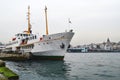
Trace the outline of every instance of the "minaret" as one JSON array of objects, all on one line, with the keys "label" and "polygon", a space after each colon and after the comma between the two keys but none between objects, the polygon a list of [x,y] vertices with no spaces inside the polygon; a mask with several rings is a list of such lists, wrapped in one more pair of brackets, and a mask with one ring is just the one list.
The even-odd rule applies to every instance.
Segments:
[{"label": "minaret", "polygon": [[110,43],[110,41],[108,37],[107,39],[107,43]]},{"label": "minaret", "polygon": [[45,14],[46,26],[46,35],[48,35],[48,25],[47,14],[47,7],[45,5]]},{"label": "minaret", "polygon": [[28,34],[32,33],[31,32],[31,28],[30,19],[30,6],[28,6],[28,14],[27,12],[28,16],[27,14],[28,18]]}]

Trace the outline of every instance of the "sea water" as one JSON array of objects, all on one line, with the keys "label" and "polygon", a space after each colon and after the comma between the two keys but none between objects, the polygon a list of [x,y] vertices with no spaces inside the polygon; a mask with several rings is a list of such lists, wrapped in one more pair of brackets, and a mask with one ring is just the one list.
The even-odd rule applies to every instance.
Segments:
[{"label": "sea water", "polygon": [[19,80],[120,80],[120,53],[66,53],[65,57],[63,61],[59,61],[41,60],[35,60],[21,61],[17,62],[13,61],[7,61],[6,64],[8,68],[9,68],[18,74],[20,78]]}]

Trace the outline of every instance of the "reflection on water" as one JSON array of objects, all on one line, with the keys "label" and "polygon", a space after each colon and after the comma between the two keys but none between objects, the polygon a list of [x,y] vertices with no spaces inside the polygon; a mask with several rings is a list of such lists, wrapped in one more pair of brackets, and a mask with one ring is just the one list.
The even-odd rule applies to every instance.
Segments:
[{"label": "reflection on water", "polygon": [[23,62],[7,62],[7,66],[20,75],[20,80],[66,80],[68,75],[69,75],[70,68],[68,63],[68,65],[63,61],[25,61]]},{"label": "reflection on water", "polygon": [[18,74],[19,74],[20,78],[20,80],[118,80],[120,79],[119,74],[120,76],[120,57],[120,53],[114,54],[115,53],[111,54],[108,53],[104,54],[95,54],[91,53],[83,54],[77,53],[79,54],[71,53],[70,54],[66,54],[64,61],[49,61],[45,60],[43,61],[38,60],[32,61],[32,60],[20,62],[13,62],[7,61],[7,66]]}]

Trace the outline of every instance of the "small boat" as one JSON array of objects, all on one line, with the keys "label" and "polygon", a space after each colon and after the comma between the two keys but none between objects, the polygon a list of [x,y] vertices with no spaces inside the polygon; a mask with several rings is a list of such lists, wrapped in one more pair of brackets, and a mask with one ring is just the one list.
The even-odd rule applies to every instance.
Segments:
[{"label": "small boat", "polygon": [[84,47],[83,48],[79,47],[78,48],[74,47],[75,48],[68,48],[67,51],[69,53],[87,53],[88,52],[88,48]]}]

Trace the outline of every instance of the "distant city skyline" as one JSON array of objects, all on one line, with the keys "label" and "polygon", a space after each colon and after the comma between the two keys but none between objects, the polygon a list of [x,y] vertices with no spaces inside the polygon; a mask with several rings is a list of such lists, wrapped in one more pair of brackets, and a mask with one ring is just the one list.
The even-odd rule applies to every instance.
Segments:
[{"label": "distant city skyline", "polygon": [[[62,32],[68,29],[72,28],[75,33],[71,43],[73,45],[81,44],[98,43],[105,42],[108,37],[111,41],[112,42],[119,42],[120,40],[120,8],[120,0],[1,0],[0,5],[0,42],[4,42],[3,43],[7,42],[13,38],[15,34],[23,31],[27,29],[27,9],[28,5],[30,5],[31,15],[31,22],[33,33],[38,33],[41,35],[45,34],[45,20],[44,11],[45,5],[47,6],[48,10],[48,19],[49,29],[49,33],[55,33]],[[70,24],[69,22],[69,18],[71,22]]]}]

